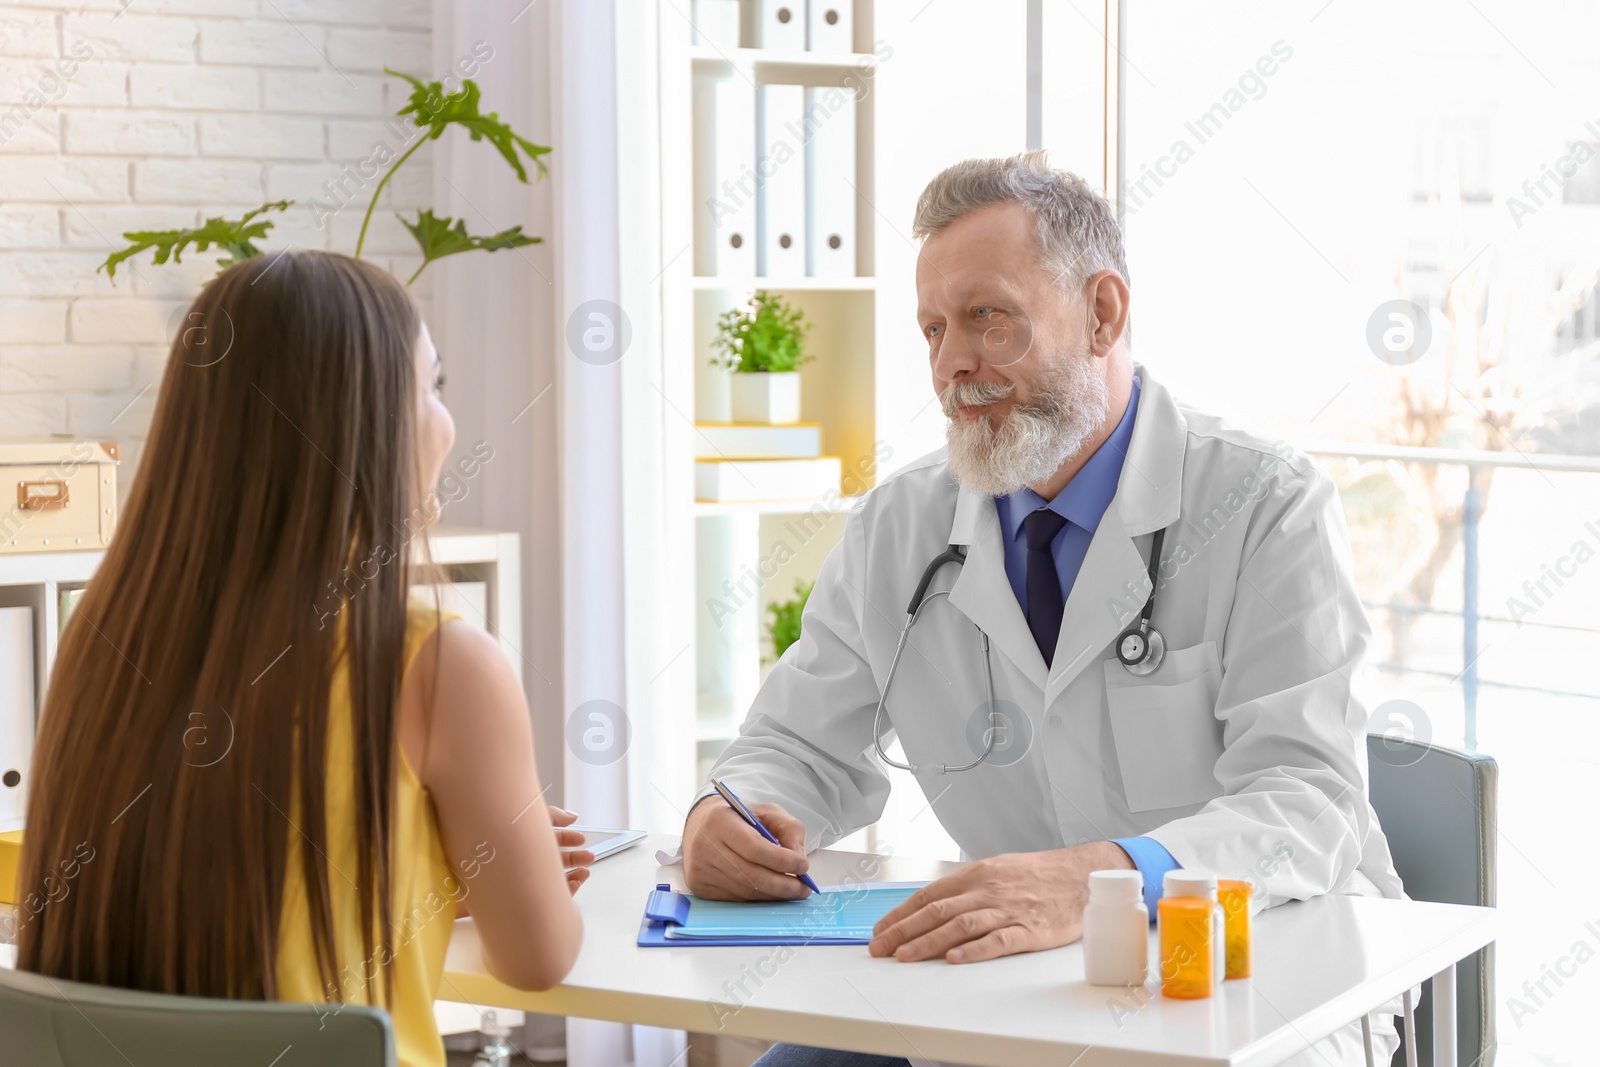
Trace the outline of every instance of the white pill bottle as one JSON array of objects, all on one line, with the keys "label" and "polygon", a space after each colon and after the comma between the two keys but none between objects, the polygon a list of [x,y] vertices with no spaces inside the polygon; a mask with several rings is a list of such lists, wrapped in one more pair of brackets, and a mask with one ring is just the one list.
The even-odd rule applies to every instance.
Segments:
[{"label": "white pill bottle", "polygon": [[1089,898],[1084,913],[1083,939],[1086,981],[1093,985],[1118,986],[1143,985],[1147,979],[1148,949],[1150,924],[1148,911],[1143,901],[1143,877],[1137,870],[1106,870],[1091,872],[1088,877]]}]

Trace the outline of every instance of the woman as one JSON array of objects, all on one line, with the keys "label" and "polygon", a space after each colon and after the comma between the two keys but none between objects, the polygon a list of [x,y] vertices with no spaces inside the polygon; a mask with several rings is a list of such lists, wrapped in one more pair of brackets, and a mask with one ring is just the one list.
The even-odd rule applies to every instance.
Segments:
[{"label": "woman", "polygon": [[572,897],[594,857],[551,829],[574,818],[543,803],[522,689],[494,640],[456,617],[408,600],[415,537],[438,513],[432,488],[455,438],[435,349],[406,290],[381,269],[343,256],[302,251],[257,257],[235,264],[202,291],[173,346],[140,470],[115,539],[62,641],[38,736],[20,885],[26,901],[18,917],[19,967],[81,982],[198,996],[386,1005],[392,1013],[401,1065],[444,1064],[431,1010],[457,905],[469,899],[491,973],[513,987],[549,988],[571,968],[582,934]]}]

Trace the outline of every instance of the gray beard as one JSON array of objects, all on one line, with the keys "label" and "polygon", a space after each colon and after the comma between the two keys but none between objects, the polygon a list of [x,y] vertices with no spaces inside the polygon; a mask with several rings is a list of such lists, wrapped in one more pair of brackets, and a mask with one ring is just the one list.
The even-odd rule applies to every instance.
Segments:
[{"label": "gray beard", "polygon": [[[1065,462],[1075,456],[1103,424],[1109,412],[1109,392],[1103,376],[1096,371],[1087,344],[1029,383],[1034,396],[1028,404],[1017,404],[997,427],[990,416],[972,420],[951,419],[947,425],[948,465],[959,486],[997,498],[1048,481]],[[948,417],[961,405],[994,403],[1012,395],[1016,386],[991,383],[953,383],[940,399]]]}]

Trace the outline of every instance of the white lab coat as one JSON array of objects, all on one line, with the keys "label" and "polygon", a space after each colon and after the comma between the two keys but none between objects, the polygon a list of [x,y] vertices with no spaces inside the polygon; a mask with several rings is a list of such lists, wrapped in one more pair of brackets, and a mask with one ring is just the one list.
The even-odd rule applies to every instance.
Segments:
[{"label": "white lab coat", "polygon": [[[1047,670],[1008,580],[994,499],[956,487],[942,450],[896,472],[853,509],[803,611],[802,635],[776,664],[714,772],[747,801],[779,803],[806,823],[809,847],[822,847],[880,818],[891,783],[871,743],[874,714],[914,588],[929,561],[952,544],[968,546],[965,564],[944,566],[931,588],[950,591],[923,608],[895,678],[884,716],[885,746],[896,736],[914,765],[965,764],[984,748],[987,702],[977,623],[989,636],[995,693],[1005,719],[993,754],[974,770],[941,775],[931,766],[916,775],[933,811],[967,855],[976,858],[1141,835],[1158,840],[1182,866],[1249,878],[1267,890],[1258,907],[1337,891],[1397,897],[1404,894],[1366,793],[1365,709],[1355,687],[1371,633],[1355,587],[1336,487],[1305,455],[1179,405],[1141,365],[1142,394],[1122,475],[1067,600],[1052,667]],[[1116,661],[1112,642],[1143,606],[1152,533],[1167,529],[1153,621],[1167,639],[1166,659],[1155,673],[1135,678]]]}]

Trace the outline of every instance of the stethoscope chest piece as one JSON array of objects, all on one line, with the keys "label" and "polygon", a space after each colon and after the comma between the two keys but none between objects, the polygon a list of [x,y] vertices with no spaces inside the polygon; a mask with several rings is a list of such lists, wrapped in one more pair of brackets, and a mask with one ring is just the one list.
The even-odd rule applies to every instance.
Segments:
[{"label": "stethoscope chest piece", "polygon": [[1118,637],[1116,647],[1117,658],[1132,675],[1145,676],[1157,670],[1163,661],[1165,652],[1165,641],[1159,630],[1142,620],[1141,622],[1127,629]]}]

